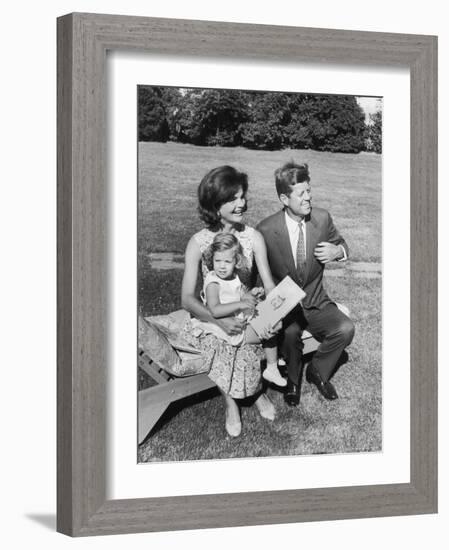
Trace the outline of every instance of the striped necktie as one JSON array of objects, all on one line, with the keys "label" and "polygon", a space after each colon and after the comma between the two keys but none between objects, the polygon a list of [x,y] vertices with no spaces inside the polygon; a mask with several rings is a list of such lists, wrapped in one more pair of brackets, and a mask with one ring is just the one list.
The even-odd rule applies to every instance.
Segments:
[{"label": "striped necktie", "polygon": [[300,283],[303,284],[305,275],[306,255],[305,244],[303,230],[302,221],[298,225],[298,239],[296,253],[296,261],[297,271]]}]

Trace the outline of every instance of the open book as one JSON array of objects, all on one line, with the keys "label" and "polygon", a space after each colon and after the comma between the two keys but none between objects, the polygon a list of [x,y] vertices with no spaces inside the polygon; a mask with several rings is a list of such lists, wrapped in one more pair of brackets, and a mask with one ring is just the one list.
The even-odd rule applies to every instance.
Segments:
[{"label": "open book", "polygon": [[267,296],[265,299],[256,306],[256,314],[249,321],[249,323],[258,335],[263,334],[264,330],[270,325],[272,327],[281,320],[295,307],[296,307],[307,294],[287,275]]}]

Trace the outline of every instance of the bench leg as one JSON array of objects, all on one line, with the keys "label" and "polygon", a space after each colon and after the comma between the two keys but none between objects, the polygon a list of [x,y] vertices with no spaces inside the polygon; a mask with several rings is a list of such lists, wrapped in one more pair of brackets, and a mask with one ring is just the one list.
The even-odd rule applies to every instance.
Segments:
[{"label": "bench leg", "polygon": [[144,404],[139,398],[138,409],[138,441],[139,445],[143,441],[165,411],[169,407],[170,401],[153,404],[147,400]]},{"label": "bench leg", "polygon": [[178,400],[214,387],[216,385],[204,373],[190,377],[182,378],[171,380],[143,390],[139,390],[138,399],[138,436],[140,444],[162,415],[170,404]]}]

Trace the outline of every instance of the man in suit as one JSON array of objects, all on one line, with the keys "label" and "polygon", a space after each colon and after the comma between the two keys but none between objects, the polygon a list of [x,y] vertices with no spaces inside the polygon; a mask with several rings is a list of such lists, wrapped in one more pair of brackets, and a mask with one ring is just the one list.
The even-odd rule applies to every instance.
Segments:
[{"label": "man in suit", "polygon": [[346,242],[334,226],[331,216],[326,210],[312,206],[310,178],[308,165],[290,162],[275,171],[275,183],[278,196],[283,206],[281,211],[263,220],[257,227],[265,239],[269,263],[276,285],[288,274],[305,292],[307,297],[283,321],[280,347],[287,364],[288,378],[285,400],[290,406],[298,406],[300,399],[300,391],[303,367],[302,356],[302,330],[307,329],[320,343],[306,372],[306,380],[314,384],[322,395],[329,400],[335,400],[338,396],[330,378],[343,351],[351,343],[354,333],[354,324],[336,305],[328,296],[323,286],[323,273],[326,264],[332,261],[342,261],[348,258],[348,248]]}]

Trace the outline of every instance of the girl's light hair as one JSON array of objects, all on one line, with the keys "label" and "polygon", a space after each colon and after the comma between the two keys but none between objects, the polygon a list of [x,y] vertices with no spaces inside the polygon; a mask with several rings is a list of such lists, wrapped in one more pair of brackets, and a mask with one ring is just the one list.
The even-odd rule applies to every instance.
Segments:
[{"label": "girl's light hair", "polygon": [[234,252],[234,256],[236,263],[236,269],[242,268],[244,259],[242,247],[238,239],[231,233],[218,233],[211,244],[206,250],[204,254],[204,260],[207,267],[211,272],[213,269],[213,260],[215,252],[222,252],[227,250],[231,250]]}]

